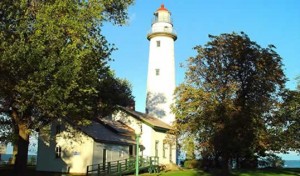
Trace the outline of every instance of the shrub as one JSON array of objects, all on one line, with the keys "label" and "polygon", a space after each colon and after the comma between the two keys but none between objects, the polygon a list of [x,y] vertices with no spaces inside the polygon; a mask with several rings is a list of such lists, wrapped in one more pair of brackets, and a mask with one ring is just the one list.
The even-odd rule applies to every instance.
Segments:
[{"label": "shrub", "polygon": [[274,154],[268,154],[266,157],[260,158],[259,162],[259,166],[265,168],[282,168],[284,166],[284,162],[281,157],[278,156]]},{"label": "shrub", "polygon": [[35,156],[31,156],[28,162],[29,165],[36,165],[36,157]]},{"label": "shrub", "polygon": [[184,164],[184,168],[192,169],[200,167],[199,166],[199,161],[194,159],[190,160],[185,160]]}]

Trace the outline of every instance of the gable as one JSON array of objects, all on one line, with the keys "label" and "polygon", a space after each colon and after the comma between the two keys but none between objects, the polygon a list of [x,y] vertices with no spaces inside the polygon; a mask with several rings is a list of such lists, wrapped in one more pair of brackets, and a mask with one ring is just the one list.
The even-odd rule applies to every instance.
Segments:
[{"label": "gable", "polygon": [[[156,131],[165,132],[166,132],[172,129],[172,127],[164,122],[160,120],[159,119],[137,111],[132,110],[128,108],[122,107],[120,105],[119,110],[122,112],[120,113],[124,113],[147,125],[149,126]],[[123,116],[125,116],[124,114]]]}]

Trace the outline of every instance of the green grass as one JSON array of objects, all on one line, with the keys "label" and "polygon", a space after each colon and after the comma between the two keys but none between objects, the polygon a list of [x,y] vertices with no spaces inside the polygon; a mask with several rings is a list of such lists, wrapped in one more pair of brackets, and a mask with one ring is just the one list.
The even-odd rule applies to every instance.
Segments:
[{"label": "green grass", "polygon": [[[300,168],[296,168],[298,169],[269,169],[237,170],[233,170],[231,176],[300,176]],[[205,172],[200,170],[184,169],[185,170],[173,171],[166,171],[168,172],[163,171],[159,173],[151,174],[146,173],[142,174],[139,175],[144,176],[223,176],[222,172],[219,170],[213,170],[209,172]],[[30,165],[27,169],[26,176],[61,176],[62,174],[58,173],[40,172],[35,171],[35,167],[31,166]],[[13,170],[12,166],[0,166],[0,176],[11,176]],[[68,176],[74,176],[71,174],[63,174],[63,175]]]},{"label": "green grass", "polygon": [[[22,174],[25,176],[63,176],[61,175],[66,176],[80,176],[77,174],[78,175],[66,174],[57,173],[47,172],[41,172],[35,171],[35,166],[27,166],[27,169],[25,173]],[[13,174],[13,165],[1,165],[0,168],[0,176],[12,176]]]},{"label": "green grass", "polygon": [[257,170],[249,170],[239,171],[233,172],[238,176],[300,176],[300,169],[259,169]]},{"label": "green grass", "polygon": [[[239,170],[237,171],[235,170],[231,172],[232,174],[230,175],[235,176],[300,176],[300,169],[259,169],[255,170]],[[219,170],[215,170],[210,172],[206,172],[194,170],[189,169],[191,170],[170,171],[168,172],[163,172],[156,174],[140,174],[143,176],[221,176],[223,175],[221,171]]]},{"label": "green grass", "polygon": [[198,176],[199,174],[202,176],[202,175],[205,176],[206,176],[204,172],[204,175],[202,171],[202,174],[200,174],[200,171],[195,171],[197,170],[188,169],[190,170],[183,170],[175,171],[171,171],[165,172],[163,171],[157,174],[158,173],[154,174],[150,174],[144,173],[146,174],[141,174],[139,175],[146,176]]}]

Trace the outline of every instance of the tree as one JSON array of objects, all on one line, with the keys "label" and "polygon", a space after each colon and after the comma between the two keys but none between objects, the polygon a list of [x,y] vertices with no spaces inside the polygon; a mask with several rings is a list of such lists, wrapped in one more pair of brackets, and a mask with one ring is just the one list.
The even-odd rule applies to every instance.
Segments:
[{"label": "tree", "polygon": [[[300,150],[300,118],[299,120],[300,114],[300,84],[298,84],[297,90],[286,90],[286,91],[283,97],[283,100],[277,115],[278,115],[280,120],[276,123],[277,127],[279,130],[278,135],[281,140],[281,144],[286,144],[279,147],[285,151],[293,150],[299,152]],[[297,79],[300,80],[300,78]]]},{"label": "tree", "polygon": [[185,151],[186,151],[186,159],[189,160],[194,160],[196,158],[195,153],[195,143],[194,139],[195,139],[193,135],[192,134],[188,134],[190,135],[186,135],[182,140],[183,140],[182,144],[183,142],[182,146],[183,145],[182,149]]},{"label": "tree", "polygon": [[274,154],[269,154],[264,157],[260,159],[259,164],[261,167],[266,168],[282,168],[284,166],[284,162],[281,157],[278,156]]},{"label": "tree", "polygon": [[114,48],[109,44],[101,33],[102,22],[109,21],[119,25],[124,24],[127,17],[126,9],[134,1],[130,0],[110,1],[106,0],[100,1],[96,0],[80,1],[65,0],[67,1],[55,0],[46,1],[38,0],[22,0],[18,1],[2,0],[0,4],[0,80],[1,84],[0,91],[0,104],[1,119],[12,128],[13,136],[17,136],[17,157],[15,167],[16,175],[22,175],[27,161],[27,155],[30,132],[41,125],[59,117],[64,117],[79,123],[83,119],[91,119],[97,116],[103,116],[115,108],[116,104],[125,105],[132,100],[131,91],[128,82],[116,78],[112,73],[107,63],[110,59],[110,55]]},{"label": "tree", "polygon": [[230,34],[222,34],[218,36],[209,36],[211,40],[205,46],[196,46],[197,55],[188,59],[186,75],[184,83],[178,86],[175,92],[175,103],[172,108],[176,116],[176,122],[182,131],[195,134],[201,148],[200,152],[203,158],[214,158],[216,164],[221,160],[221,164],[224,168],[224,172],[228,172],[230,161],[235,160],[239,167],[249,167],[256,164],[256,159],[258,155],[263,155],[265,151],[269,148],[271,142],[268,137],[268,123],[272,118],[271,114],[278,102],[279,98],[279,94],[283,88],[286,79],[282,69],[281,57],[274,51],[275,47],[271,44],[267,48],[263,48],[251,40],[243,31],[241,34],[234,33]]}]

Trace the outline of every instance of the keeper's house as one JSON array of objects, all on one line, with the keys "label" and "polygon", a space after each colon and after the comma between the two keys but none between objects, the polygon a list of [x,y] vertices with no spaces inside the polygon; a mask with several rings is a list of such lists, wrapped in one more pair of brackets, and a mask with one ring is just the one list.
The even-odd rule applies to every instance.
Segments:
[{"label": "keeper's house", "polygon": [[60,119],[47,125],[40,130],[38,141],[38,150],[36,171],[39,171],[77,173],[85,173],[88,165],[96,164],[113,161],[122,160],[134,156],[136,152],[135,131],[141,131],[140,144],[140,155],[149,156],[158,156],[160,164],[176,163],[176,153],[175,144],[166,143],[167,133],[171,128],[171,127],[162,121],[158,119],[136,111],[132,110],[128,108],[120,107],[118,111],[110,117],[93,121],[85,126],[76,125],[64,119]]}]

